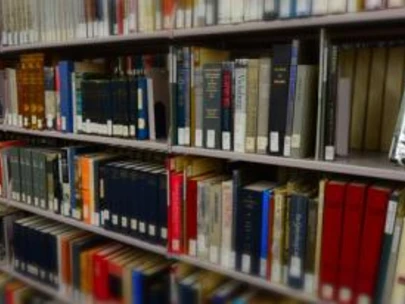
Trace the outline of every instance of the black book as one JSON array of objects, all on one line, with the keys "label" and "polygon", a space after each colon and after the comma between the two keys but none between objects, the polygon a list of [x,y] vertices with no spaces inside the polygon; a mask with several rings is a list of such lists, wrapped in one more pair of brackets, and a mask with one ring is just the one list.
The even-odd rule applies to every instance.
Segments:
[{"label": "black book", "polygon": [[129,137],[134,138],[136,137],[137,132],[137,128],[138,106],[138,77],[136,76],[132,76],[129,80],[128,87],[129,85],[128,104],[128,111]]},{"label": "black book", "polygon": [[158,209],[158,222],[157,226],[159,234],[159,236],[158,241],[160,245],[166,246],[167,242],[167,221],[168,217],[167,198],[167,172],[165,171],[160,174],[159,175],[159,186]]},{"label": "black book", "polygon": [[284,139],[286,130],[287,108],[289,92],[289,81],[291,58],[291,44],[276,44],[273,48],[274,52],[273,61],[271,81],[271,93],[270,102],[269,123],[269,153],[273,155],[283,155],[284,143]]},{"label": "black book", "polygon": [[203,136],[204,140],[204,147],[212,149],[221,149],[221,117],[222,113],[221,108],[222,76],[222,64],[206,64],[203,68],[203,86],[204,90],[203,119],[203,128],[204,132]]}]

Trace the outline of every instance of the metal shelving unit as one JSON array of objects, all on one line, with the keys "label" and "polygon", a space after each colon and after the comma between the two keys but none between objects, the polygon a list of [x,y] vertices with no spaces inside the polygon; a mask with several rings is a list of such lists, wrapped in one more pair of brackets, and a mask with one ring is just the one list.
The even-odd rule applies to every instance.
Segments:
[{"label": "metal shelving unit", "polygon": [[45,285],[35,280],[25,276],[19,273],[12,269],[12,267],[8,265],[0,265],[0,271],[1,271],[8,274],[12,277],[21,281],[35,289],[39,290],[40,291],[49,296],[54,298],[60,302],[68,304],[74,304],[74,303],[73,299],[64,295],[63,295],[55,289]]},{"label": "metal shelving unit", "polygon": [[41,136],[69,140],[85,142],[108,145],[125,147],[143,149],[147,149],[165,152],[169,151],[168,150],[168,145],[166,142],[145,140],[145,141],[138,140],[132,139],[127,139],[101,136],[81,134],[68,133],[64,133],[56,131],[45,131],[33,130],[25,129],[17,127],[4,125],[0,125],[0,131],[8,132],[12,132],[21,134],[35,136]]}]

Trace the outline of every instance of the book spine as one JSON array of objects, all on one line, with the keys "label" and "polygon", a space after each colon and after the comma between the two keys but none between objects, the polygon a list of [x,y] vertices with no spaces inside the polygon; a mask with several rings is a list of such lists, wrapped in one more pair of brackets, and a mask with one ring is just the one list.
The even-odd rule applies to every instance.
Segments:
[{"label": "book spine", "polygon": [[304,285],[304,279],[305,249],[307,230],[307,220],[308,198],[304,196],[292,195],[290,205],[290,214],[289,218],[290,230],[290,235],[289,239],[290,243],[289,249],[289,266],[288,285],[294,288],[303,289]]},{"label": "book spine", "polygon": [[269,230],[270,224],[269,219],[271,219],[271,213],[270,215],[271,206],[270,208],[272,192],[270,191],[264,191],[262,201],[261,226],[261,230],[260,237],[261,235],[260,244],[260,248],[259,263],[258,267],[259,271],[259,275],[265,279],[267,275],[269,250],[270,229]]},{"label": "book spine", "polygon": [[204,101],[203,97],[204,93],[203,84],[203,69],[199,66],[195,68],[194,72],[195,90],[194,88],[195,96],[195,129],[196,127],[195,134],[195,147],[203,147],[204,138],[203,125],[204,120],[203,119],[203,109]]},{"label": "book spine", "polygon": [[234,68],[232,63],[224,63],[223,67],[222,78],[222,120],[221,118],[222,126],[222,149],[228,151],[232,150],[233,137],[232,139],[233,115],[233,88]]},{"label": "book spine", "polygon": [[138,115],[137,124],[137,139],[142,140],[149,139],[149,126],[147,109],[148,109],[147,83],[147,79],[143,77],[138,80],[138,100],[137,117]]},{"label": "book spine", "polygon": [[173,253],[181,253],[182,251],[181,237],[182,231],[182,215],[183,181],[183,174],[172,174],[171,179],[171,200],[170,205],[171,223],[168,223],[171,225],[171,229],[169,250]]},{"label": "book spine", "polygon": [[221,64],[206,64],[203,69],[204,104],[204,120],[203,124],[204,128],[205,147],[211,149],[221,149],[221,88],[222,68]]},{"label": "book spine", "polygon": [[61,131],[70,133],[73,132],[73,123],[72,106],[71,83],[71,74],[73,70],[73,66],[72,62],[64,61],[65,62],[60,62],[59,67],[60,89],[60,94],[61,98],[60,102],[61,120]]},{"label": "book spine", "polygon": [[184,129],[184,145],[189,146],[191,142],[191,138],[190,134],[191,130],[191,102],[190,98],[191,94],[190,90],[191,80],[191,63],[192,65],[191,57],[192,59],[191,52],[191,47],[183,47],[183,72],[184,82],[182,88],[184,96],[184,110],[185,114]]},{"label": "book spine", "polygon": [[187,206],[187,224],[187,234],[186,245],[188,249],[187,253],[191,256],[196,256],[197,252],[197,182],[192,180],[187,180],[187,187],[186,191],[187,199],[186,198]]},{"label": "book spine", "polygon": [[312,3],[312,15],[323,15],[327,14],[328,10],[328,5],[329,1],[327,0],[313,0]]},{"label": "book spine", "polygon": [[247,108],[246,126],[245,151],[247,153],[256,153],[257,122],[257,114],[258,98],[259,66],[259,60],[255,59],[250,59],[248,65],[248,78],[247,85],[248,89]]},{"label": "book spine", "polygon": [[217,9],[218,9],[217,5],[217,1],[213,0],[206,0],[206,5],[205,24],[208,26],[217,24],[218,20],[217,19]]},{"label": "book spine", "polygon": [[276,192],[274,196],[274,212],[273,223],[272,248],[271,246],[272,254],[272,258],[269,264],[271,264],[271,272],[269,272],[269,278],[271,282],[278,283],[282,283],[282,266],[284,243],[284,225],[285,199],[284,195]]},{"label": "book spine", "polygon": [[342,240],[340,254],[338,281],[338,298],[340,301],[349,302],[353,300],[355,290],[356,274],[356,268],[358,261],[361,237],[361,230],[366,199],[366,185],[353,183],[348,185],[346,193],[346,204],[343,217],[344,223],[342,234]]},{"label": "book spine", "polygon": [[264,57],[260,59],[259,82],[259,92],[258,107],[257,136],[257,142],[256,142],[258,154],[267,154],[268,148],[268,142],[269,110],[270,91],[271,73],[271,58]]},{"label": "book spine", "polygon": [[233,184],[232,180],[230,181],[226,181],[222,183],[222,226],[221,230],[222,234],[221,239],[221,266],[232,269],[235,266],[230,264],[230,258],[232,247],[233,211],[234,213],[232,200],[233,192]]},{"label": "book spine", "polygon": [[367,259],[359,259],[356,285],[356,289],[355,301],[361,301],[365,300],[372,301],[376,287],[376,282],[378,274],[378,266],[379,264],[384,233],[384,227],[387,211],[389,201],[390,191],[389,189],[374,187],[370,187],[367,192],[367,208],[364,217],[364,223],[362,236],[361,238],[360,257],[367,256]]},{"label": "book spine", "polygon": [[245,153],[246,118],[247,94],[247,60],[237,60],[235,64],[235,96],[234,119],[234,143],[233,147],[235,152]]},{"label": "book spine", "polygon": [[197,247],[198,251],[197,254],[199,258],[203,260],[207,260],[209,256],[209,251],[207,243],[208,236],[207,227],[208,226],[205,220],[209,216],[207,215],[208,211],[207,209],[208,201],[208,185],[202,182],[199,182],[197,188],[198,186],[197,207],[198,207],[197,212]]},{"label": "book spine", "polygon": [[209,232],[209,260],[211,263],[218,264],[220,263],[220,256],[221,236],[220,232],[221,224],[221,183],[217,183],[212,186],[210,198],[210,214],[209,219],[210,217]]},{"label": "book spine", "polygon": [[278,10],[279,0],[264,0],[264,9],[263,20],[270,20],[275,19],[278,15]]},{"label": "book spine", "polygon": [[322,249],[320,265],[320,298],[327,300],[332,300],[336,299],[337,292],[338,264],[339,255],[341,243],[341,235],[342,219],[344,207],[346,188],[346,184],[338,182],[328,182],[325,189],[325,199],[322,241]]},{"label": "book spine", "polygon": [[316,199],[310,198],[308,206],[308,224],[306,240],[305,259],[305,270],[304,285],[304,289],[307,293],[312,294],[314,293],[315,285],[314,287],[315,265],[316,238],[317,234],[317,221],[318,203]]},{"label": "book spine", "polygon": [[186,82],[186,78],[185,71],[183,67],[183,63],[184,59],[183,49],[177,49],[177,57],[176,70],[179,72],[175,74],[177,78],[176,103],[176,122],[175,126],[177,127],[177,141],[176,139],[178,145],[185,145],[185,103],[185,94],[184,87]]},{"label": "book spine", "polygon": [[159,243],[164,246],[168,245],[167,244],[168,232],[167,233],[168,225],[168,214],[167,191],[167,175],[168,174],[164,173],[160,175],[159,186],[159,210],[158,214],[159,220],[159,237],[160,235]]},{"label": "book spine", "polygon": [[291,61],[289,79],[288,97],[287,106],[287,111],[285,133],[283,155],[287,157],[291,157],[291,139],[293,130],[294,112],[294,106],[296,94],[297,74],[300,43],[300,40],[293,40],[291,51]]},{"label": "book spine", "polygon": [[290,65],[291,57],[291,45],[274,45],[274,62],[272,70],[272,79],[270,103],[269,126],[270,138],[269,153],[273,155],[283,155],[284,140],[286,123],[289,80]]}]

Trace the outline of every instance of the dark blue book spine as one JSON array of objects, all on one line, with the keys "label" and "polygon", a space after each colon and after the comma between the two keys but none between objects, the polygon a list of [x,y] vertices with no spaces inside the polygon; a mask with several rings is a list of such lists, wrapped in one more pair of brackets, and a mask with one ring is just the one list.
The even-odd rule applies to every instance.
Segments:
[{"label": "dark blue book spine", "polygon": [[147,222],[146,224],[147,216],[147,206],[151,203],[149,199],[150,194],[147,188],[147,173],[145,172],[139,171],[139,180],[138,189],[142,189],[143,190],[139,192],[138,199],[138,204],[137,202],[139,212],[138,213],[139,229],[138,234],[140,239],[146,239],[147,235]]},{"label": "dark blue book spine", "polygon": [[72,77],[71,77],[73,70],[73,61],[61,61],[58,66],[59,70],[60,84],[60,109],[62,124],[61,122],[62,132],[73,132],[73,121],[72,88]]},{"label": "dark blue book spine", "polygon": [[[69,211],[69,215],[74,217],[75,216],[76,204],[76,196],[75,175],[75,164],[76,148],[72,147],[69,147],[67,152],[68,162],[69,185],[70,191],[69,202],[70,206]],[[67,208],[66,211],[68,211]]]},{"label": "dark blue book spine", "polygon": [[143,300],[144,297],[143,292],[143,280],[141,272],[134,270],[133,269],[132,276],[132,287],[133,285],[132,291],[132,295],[133,303],[144,303]]},{"label": "dark blue book spine", "polygon": [[156,174],[150,173],[148,177],[148,182],[147,180],[149,195],[149,204],[147,204],[148,213],[147,220],[147,228],[148,240],[151,242],[156,243],[158,236],[158,221],[159,187],[159,176]]},{"label": "dark blue book spine", "polygon": [[186,120],[185,105],[185,97],[186,99],[184,88],[186,85],[186,72],[184,68],[184,56],[183,51],[181,48],[177,50],[177,85],[176,108],[176,117],[177,139],[177,145],[185,145],[185,124]]},{"label": "dark blue book spine", "polygon": [[134,76],[130,78],[129,83],[129,100],[128,104],[129,122],[129,136],[132,137],[136,137],[137,131],[137,116],[138,94],[138,83],[137,78],[138,77]]},{"label": "dark blue book spine", "polygon": [[[133,237],[138,237],[139,233],[139,204],[131,204],[130,207],[130,235],[135,236]],[[139,193],[141,192],[139,186],[139,173],[137,169],[132,167],[131,172],[131,178],[130,183],[131,191],[134,193]]]},{"label": "dark blue book spine", "polygon": [[149,134],[148,111],[148,92],[147,77],[140,77],[138,80],[138,111],[137,116],[138,114],[137,125],[137,140],[144,140],[149,139]]},{"label": "dark blue book spine", "polygon": [[269,218],[271,218],[270,211],[270,206],[272,193],[270,190],[263,192],[261,216],[261,234],[260,247],[259,274],[262,278],[267,276],[267,269],[269,245],[269,224],[270,226]]},{"label": "dark blue book spine", "polygon": [[159,179],[159,196],[158,201],[159,199],[158,206],[158,224],[159,238],[159,242],[162,246],[167,244],[167,221],[168,217],[167,198],[167,175],[165,171],[164,173],[160,174]]},{"label": "dark blue book spine", "polygon": [[297,289],[302,289],[304,285],[304,266],[306,246],[307,224],[308,197],[294,194],[291,198],[290,205],[290,214],[289,218],[290,228],[289,243],[290,241],[289,250],[288,273],[288,285]]}]

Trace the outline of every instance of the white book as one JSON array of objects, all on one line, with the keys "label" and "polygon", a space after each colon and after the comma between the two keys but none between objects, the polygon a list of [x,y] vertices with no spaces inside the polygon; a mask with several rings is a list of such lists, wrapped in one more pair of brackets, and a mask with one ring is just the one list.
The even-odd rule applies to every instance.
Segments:
[{"label": "white book", "polygon": [[234,212],[233,207],[233,180],[222,181],[222,209],[221,218],[222,216],[221,225],[221,259],[220,257],[221,266],[228,268],[233,268],[236,266],[231,264],[232,241],[233,215]]},{"label": "white book", "polygon": [[328,12],[333,14],[334,13],[345,13],[347,9],[347,0],[333,0],[335,1],[330,1],[328,5]]},{"label": "white book", "polygon": [[147,82],[147,86],[148,106],[148,110],[149,130],[149,139],[152,140],[156,140],[155,119],[154,102],[155,104],[154,95],[154,88],[153,79],[148,77]]},{"label": "white book", "polygon": [[244,2],[249,0],[233,0],[232,3],[231,11],[232,15],[231,20],[232,23],[240,23],[244,21]]},{"label": "white book", "polygon": [[236,60],[235,69],[235,95],[234,118],[234,151],[236,152],[245,153],[245,146],[246,124],[246,115],[247,93],[247,66],[248,60],[244,59]]},{"label": "white book", "polygon": [[108,0],[103,0],[103,12],[102,31],[101,36],[105,37],[109,36],[110,21],[109,12]]},{"label": "white book", "polygon": [[312,5],[312,15],[323,15],[328,13],[328,2],[333,1],[334,0],[313,0]]},{"label": "white book", "polygon": [[179,2],[181,3],[180,6],[178,2],[177,4],[176,11],[176,23],[175,21],[176,28],[184,28],[185,26],[185,8],[182,4],[184,4],[185,1],[184,0]]},{"label": "white book", "polygon": [[287,18],[291,17],[291,1],[285,0],[283,1],[281,1],[279,5],[279,18]]},{"label": "white book", "polygon": [[216,22],[216,1],[214,0],[206,0],[206,16],[205,21],[206,25],[214,25]]},{"label": "white book", "polygon": [[368,10],[380,9],[384,8],[384,1],[382,0],[365,0],[365,9]]},{"label": "white book", "polygon": [[388,0],[387,7],[390,8],[400,7],[405,6],[405,0]]},{"label": "white book", "polygon": [[[307,16],[311,14],[311,7],[312,3],[311,0],[297,0],[296,3],[296,15],[299,16]],[[335,0],[337,2],[341,0]]]},{"label": "white book", "polygon": [[200,27],[205,26],[205,1],[207,0],[194,0],[193,22],[193,27]]},{"label": "white book", "polygon": [[218,24],[229,24],[231,20],[231,7],[232,5],[231,0],[218,0]]}]

